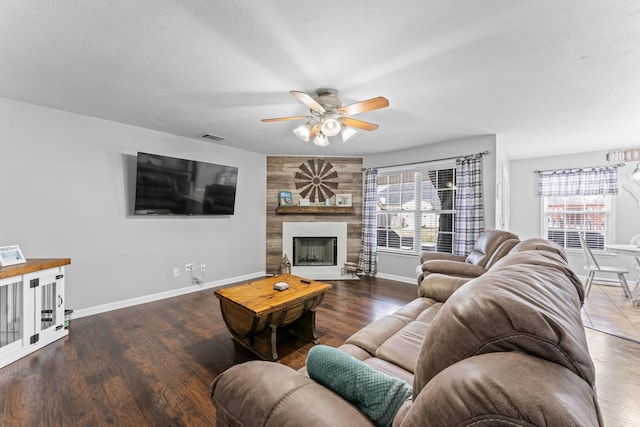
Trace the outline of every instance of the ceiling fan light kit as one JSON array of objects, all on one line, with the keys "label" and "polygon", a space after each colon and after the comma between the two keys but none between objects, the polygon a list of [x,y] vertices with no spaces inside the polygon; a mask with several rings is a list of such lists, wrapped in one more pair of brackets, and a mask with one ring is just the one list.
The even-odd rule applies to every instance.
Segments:
[{"label": "ceiling fan light kit", "polygon": [[322,120],[321,131],[323,134],[329,137],[337,135],[341,131],[342,125],[334,118],[329,117]]},{"label": "ceiling fan light kit", "polygon": [[303,124],[294,129],[293,133],[300,139],[305,142],[309,141],[311,128],[308,124]]},{"label": "ceiling fan light kit", "polygon": [[344,125],[341,132],[341,136],[344,143],[345,142],[357,133],[357,130],[351,127],[345,126]]},{"label": "ceiling fan light kit", "polygon": [[640,183],[640,163],[638,163],[634,171],[633,171],[631,176],[633,180],[639,183]]},{"label": "ceiling fan light kit", "polygon": [[308,119],[307,123],[296,127],[292,132],[300,139],[306,142],[312,139],[315,145],[328,146],[330,137],[340,134],[344,143],[358,132],[355,128],[370,131],[377,129],[378,125],[351,118],[347,116],[387,107],[389,103],[385,97],[378,97],[348,105],[343,107],[341,101],[337,96],[337,90],[333,89],[322,88],[316,90],[316,98],[300,91],[289,91],[295,98],[310,108],[311,116],[303,116],[263,119],[264,122],[299,120]]},{"label": "ceiling fan light kit", "polygon": [[319,146],[328,146],[329,144],[329,142],[327,136],[320,132],[319,132],[314,139],[313,143]]}]

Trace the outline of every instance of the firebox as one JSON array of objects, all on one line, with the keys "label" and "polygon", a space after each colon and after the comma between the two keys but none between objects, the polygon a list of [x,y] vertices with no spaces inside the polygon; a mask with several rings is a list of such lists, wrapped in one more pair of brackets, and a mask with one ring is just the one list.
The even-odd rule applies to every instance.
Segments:
[{"label": "firebox", "polygon": [[337,265],[337,237],[293,237],[293,266],[333,266]]}]

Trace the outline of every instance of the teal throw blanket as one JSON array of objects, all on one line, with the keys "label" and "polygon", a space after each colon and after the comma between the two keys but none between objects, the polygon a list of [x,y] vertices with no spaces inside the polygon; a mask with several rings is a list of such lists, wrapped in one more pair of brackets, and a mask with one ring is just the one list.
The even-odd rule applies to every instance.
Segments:
[{"label": "teal throw blanket", "polygon": [[307,371],[312,379],[329,388],[356,406],[378,426],[391,426],[396,413],[405,400],[411,396],[412,388],[405,382],[398,378],[380,372],[363,362],[335,348],[322,345],[315,345],[309,352],[307,358]]}]

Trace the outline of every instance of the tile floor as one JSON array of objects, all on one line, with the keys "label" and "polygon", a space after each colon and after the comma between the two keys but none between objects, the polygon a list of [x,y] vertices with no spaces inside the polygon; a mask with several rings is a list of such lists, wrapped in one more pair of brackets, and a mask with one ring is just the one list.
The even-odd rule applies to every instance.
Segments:
[{"label": "tile floor", "polygon": [[[587,327],[617,336],[640,342],[640,306],[633,306],[629,300],[625,297],[620,287],[615,285],[610,285],[609,284],[594,284],[589,295],[586,299],[582,311],[583,324]],[[630,283],[631,289],[636,285]]]}]

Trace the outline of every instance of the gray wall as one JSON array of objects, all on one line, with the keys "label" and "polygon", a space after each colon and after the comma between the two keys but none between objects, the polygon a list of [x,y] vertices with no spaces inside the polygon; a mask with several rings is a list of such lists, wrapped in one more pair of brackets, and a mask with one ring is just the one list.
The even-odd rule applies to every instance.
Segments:
[{"label": "gray wall", "polygon": [[[533,171],[540,170],[557,169],[603,165],[609,164],[606,160],[606,152],[590,152],[569,155],[519,160],[512,160],[510,165],[511,193],[511,231],[519,235],[521,239],[541,236],[541,214],[540,201],[536,194],[537,188],[537,174]],[[617,170],[620,188],[618,196],[614,196],[613,207],[615,229],[610,243],[629,243],[632,236],[640,233],[640,206],[631,194],[622,187],[626,187],[634,191],[640,198],[640,185],[631,181],[629,175],[634,169],[637,163],[629,163]],[[629,257],[609,254],[600,254],[596,256],[601,264],[625,266],[632,271],[631,276],[634,280],[637,276],[633,259]],[[584,275],[582,255],[580,251],[569,251],[571,267],[575,270],[578,275]]]},{"label": "gray wall", "polygon": [[[180,293],[192,288],[189,277],[184,271],[184,263],[208,264],[205,282],[210,286],[264,273],[265,260],[265,193],[266,185],[266,159],[264,155],[135,127],[0,98],[0,117],[4,118],[0,132],[0,169],[3,173],[0,245],[18,244],[28,258],[71,257],[72,265],[67,268],[67,306],[80,311],[160,294]],[[503,165],[508,170],[510,191],[509,220],[504,227],[524,238],[540,236],[540,206],[536,194],[536,170],[605,164],[605,152],[586,153],[555,157],[507,161],[494,134],[445,142],[415,149],[384,153],[363,158],[363,167],[380,167],[475,153],[487,150],[491,153],[484,157],[484,179],[486,228],[500,228],[504,219],[500,210]],[[138,151],[143,151],[240,167],[235,216],[214,218],[191,218],[137,217],[130,215],[135,175],[134,157]],[[640,231],[640,203],[623,188],[615,199],[615,242],[626,242]],[[413,283],[417,256],[379,253],[379,275]],[[636,165],[630,163],[619,169],[620,185],[630,187],[640,199],[640,185],[630,182],[628,175]],[[633,260],[623,256],[601,255],[602,262],[634,268]],[[579,253],[569,255],[573,268],[581,274],[583,261]],[[172,278],[173,267],[181,268],[180,278]]]},{"label": "gray wall", "polygon": [[[210,284],[264,272],[265,258],[265,214],[266,160],[264,155],[135,127],[0,98],[0,157],[2,208],[0,215],[0,245],[18,244],[27,258],[70,257],[73,263],[67,268],[67,306],[79,310],[162,293],[178,292],[191,286],[190,277],[183,271],[186,262],[208,265],[205,280]],[[215,218],[139,217],[130,216],[135,177],[135,154],[142,151],[239,167],[239,174],[235,215]],[[181,267],[180,277],[173,278],[173,267]]]},{"label": "gray wall", "polygon": [[[485,223],[485,229],[496,228],[496,206],[496,135],[486,135],[444,142],[408,150],[397,151],[363,157],[363,166],[367,168],[378,167],[434,160],[444,158],[467,155],[485,151],[490,151],[483,159]],[[415,270],[419,262],[419,256],[415,255],[385,253],[378,252],[378,276],[415,283]]]}]

